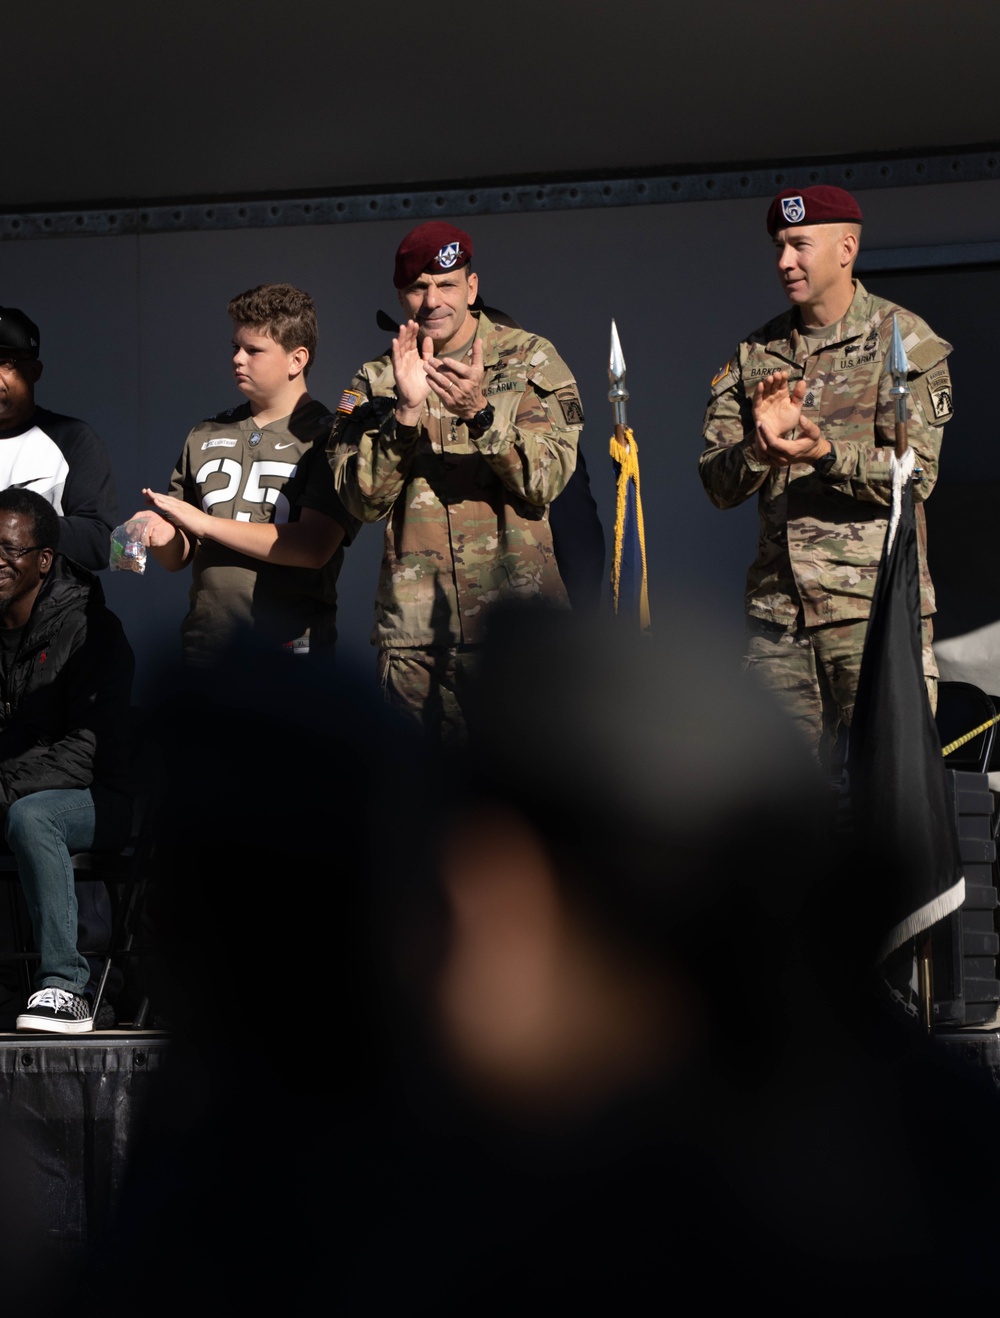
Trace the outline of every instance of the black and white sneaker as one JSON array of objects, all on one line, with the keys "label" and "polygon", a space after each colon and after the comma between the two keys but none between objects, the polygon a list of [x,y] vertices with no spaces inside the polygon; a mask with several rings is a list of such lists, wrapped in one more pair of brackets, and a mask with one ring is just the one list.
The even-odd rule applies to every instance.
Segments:
[{"label": "black and white sneaker", "polygon": [[17,1030],[33,1030],[69,1034],[92,1032],[94,1024],[91,1004],[87,998],[56,987],[47,987],[31,995],[28,1000],[27,1009],[16,1018]]}]

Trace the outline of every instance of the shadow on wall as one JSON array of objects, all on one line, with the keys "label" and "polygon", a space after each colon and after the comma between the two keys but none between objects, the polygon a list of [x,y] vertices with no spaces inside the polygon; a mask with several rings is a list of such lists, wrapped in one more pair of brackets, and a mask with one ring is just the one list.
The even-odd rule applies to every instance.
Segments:
[{"label": "shadow on wall", "polygon": [[938,611],[934,619],[936,656],[942,680],[969,681],[988,693],[1000,692],[1000,540],[997,529],[997,509],[1000,504],[1000,480],[952,483],[941,481],[927,504],[928,560],[935,587]]},{"label": "shadow on wall", "polygon": [[935,586],[938,611],[935,618],[935,637],[937,641],[951,640],[1000,622],[1000,533],[997,529],[997,511],[1000,506],[1000,480],[979,482],[939,482],[926,506],[928,529],[928,560]]}]

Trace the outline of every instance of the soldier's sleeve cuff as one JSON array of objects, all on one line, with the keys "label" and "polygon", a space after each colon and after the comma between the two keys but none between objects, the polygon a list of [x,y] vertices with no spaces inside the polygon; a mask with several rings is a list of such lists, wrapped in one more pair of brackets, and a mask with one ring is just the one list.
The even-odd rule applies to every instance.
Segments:
[{"label": "soldier's sleeve cuff", "polygon": [[816,472],[822,479],[833,482],[842,482],[851,480],[855,476],[856,458],[848,446],[840,446],[833,444],[831,453],[826,455],[814,465]]},{"label": "soldier's sleeve cuff", "polygon": [[472,445],[484,456],[498,456],[513,446],[514,436],[512,432],[502,430],[495,422],[494,425],[481,434],[477,435],[469,431],[469,439]]},{"label": "soldier's sleeve cuff", "polygon": [[377,419],[379,431],[385,442],[403,447],[412,445],[416,440],[419,433],[419,425],[404,425],[397,420],[396,413],[397,400],[390,396],[372,398],[372,406]]},{"label": "soldier's sleeve cuff", "polygon": [[753,432],[748,432],[744,437],[742,443],[742,454],[743,460],[748,470],[756,475],[763,474],[769,470],[769,464],[759,458],[755,450],[755,437]]},{"label": "soldier's sleeve cuff", "polygon": [[419,426],[415,425],[406,425],[393,418],[394,422],[394,432],[397,440],[400,444],[407,445],[413,443],[416,439],[419,433]]},{"label": "soldier's sleeve cuff", "polygon": [[815,472],[820,476],[824,478],[829,477],[836,461],[836,453],[832,448],[831,451],[824,455],[813,464]]}]

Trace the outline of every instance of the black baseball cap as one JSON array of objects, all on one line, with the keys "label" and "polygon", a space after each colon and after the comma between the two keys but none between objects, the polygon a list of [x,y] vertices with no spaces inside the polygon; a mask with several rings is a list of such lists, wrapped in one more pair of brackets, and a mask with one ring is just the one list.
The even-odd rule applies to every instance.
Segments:
[{"label": "black baseball cap", "polygon": [[37,326],[21,310],[14,308],[0,307],[0,350],[10,350],[19,352],[33,358],[38,358],[40,345],[40,334]]}]

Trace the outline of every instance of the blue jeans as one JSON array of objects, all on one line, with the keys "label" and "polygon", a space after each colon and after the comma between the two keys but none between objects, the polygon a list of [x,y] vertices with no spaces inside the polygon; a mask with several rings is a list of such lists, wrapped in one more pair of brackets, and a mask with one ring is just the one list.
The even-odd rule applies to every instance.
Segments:
[{"label": "blue jeans", "polygon": [[[78,900],[70,853],[92,849],[96,817],[90,789],[63,789],[37,792],[17,800],[9,810],[5,828],[6,840],[16,858],[41,962],[35,976],[35,988],[58,987],[81,995],[90,977],[90,966],[78,950]],[[85,886],[103,889],[103,885],[93,883]]]}]

